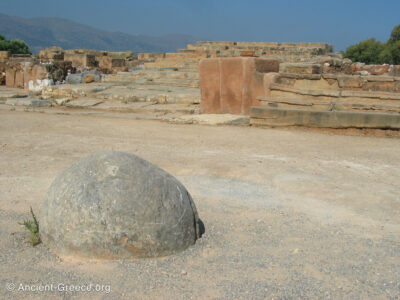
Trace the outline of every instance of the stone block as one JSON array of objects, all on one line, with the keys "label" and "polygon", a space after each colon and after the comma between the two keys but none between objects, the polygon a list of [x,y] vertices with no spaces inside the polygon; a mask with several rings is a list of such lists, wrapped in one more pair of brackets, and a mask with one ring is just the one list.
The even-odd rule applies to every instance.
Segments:
[{"label": "stone block", "polygon": [[221,87],[220,78],[220,58],[211,58],[200,61],[199,68],[200,74],[201,96],[202,99],[201,104],[201,108],[203,112],[208,113],[221,113],[221,105],[220,100],[221,96],[220,85]]},{"label": "stone block", "polygon": [[153,61],[158,58],[165,58],[165,53],[138,53],[138,60],[146,60]]},{"label": "stone block", "polygon": [[89,83],[93,82],[97,82],[101,80],[101,74],[97,71],[91,70],[93,71],[88,71],[76,74],[69,74],[66,78],[66,83],[70,84]]},{"label": "stone block", "polygon": [[228,58],[224,59],[220,59],[220,68],[219,72],[220,76],[220,101],[221,109],[220,113],[226,113],[241,114],[242,112],[243,91],[244,73],[244,65],[242,59],[232,58]]},{"label": "stone block", "polygon": [[388,73],[389,71],[389,75],[397,77],[400,77],[400,65],[393,65],[391,66],[390,67]]},{"label": "stone block", "polygon": [[219,113],[248,114],[250,107],[259,104],[257,97],[263,96],[265,92],[264,81],[264,73],[279,71],[279,61],[271,58],[237,57],[231,57],[229,58],[213,58],[201,60],[199,66],[201,91],[202,95],[201,108],[203,113]]},{"label": "stone block", "polygon": [[42,107],[47,107],[51,106],[51,103],[49,101],[37,99],[25,98],[11,98],[6,100],[6,105],[19,106],[23,106]]},{"label": "stone block", "polygon": [[385,92],[396,93],[400,92],[400,81],[385,81],[377,82],[379,81],[375,81],[373,82],[369,82],[367,83],[363,86],[363,90],[368,91]]},{"label": "stone block", "polygon": [[321,64],[317,64],[297,63],[284,63],[280,65],[280,72],[284,73],[305,74],[321,74],[322,72],[322,66]]},{"label": "stone block", "polygon": [[[7,65],[5,70],[6,82],[6,86],[8,87],[19,88],[23,88],[27,84],[24,80],[25,76],[24,77],[25,70],[23,70],[27,67],[25,67],[20,63],[12,63]],[[30,66],[30,64],[27,65]]]},{"label": "stone block", "polygon": [[15,74],[15,76],[14,87],[19,88],[24,88],[25,86],[24,75],[24,71],[22,70],[17,70]]},{"label": "stone block", "polygon": [[16,69],[9,67],[7,69],[6,67],[5,75],[6,79],[6,83],[5,83],[7,87],[14,87],[15,81],[15,77]]},{"label": "stone block", "polygon": [[66,78],[66,83],[69,84],[77,84],[82,83],[82,78],[81,74],[69,74]]},{"label": "stone block", "polygon": [[99,59],[99,67],[105,69],[111,70],[114,68],[118,68],[125,67],[125,59],[119,58],[113,58],[109,56],[104,56]]},{"label": "stone block", "polygon": [[251,112],[251,124],[256,125],[279,126],[301,126],[333,128],[375,128],[400,129],[400,114],[378,113],[354,112],[348,111],[321,111],[294,109],[288,109],[264,107],[252,107]]},{"label": "stone block", "polygon": [[87,74],[83,77],[82,78],[82,83],[91,83],[95,81],[95,79],[94,74]]},{"label": "stone block", "polygon": [[125,61],[126,60],[133,60],[135,57],[133,52],[131,51],[126,51],[122,52],[107,52],[107,56],[108,56],[114,59],[121,59]]},{"label": "stone block", "polygon": [[245,57],[254,57],[255,55],[255,51],[247,50],[243,51],[242,51],[240,55],[240,56]]},{"label": "stone block", "polygon": [[197,114],[199,115],[192,114],[188,114],[190,115],[185,115],[174,118],[169,121],[170,123],[183,124],[192,124],[213,125],[248,125],[250,120],[248,116],[235,115],[229,114]]},{"label": "stone block", "polygon": [[79,99],[76,99],[72,101],[66,102],[65,105],[69,107],[78,108],[83,108],[92,107],[97,105],[103,102],[103,101],[99,99],[87,98],[83,98]]},{"label": "stone block", "polygon": [[96,65],[95,55],[91,54],[81,53],[65,53],[64,56],[64,60],[66,61],[70,61],[74,67],[95,67]]},{"label": "stone block", "polygon": [[54,101],[57,105],[62,106],[69,102],[71,100],[68,98],[58,98],[54,99]]},{"label": "stone block", "polygon": [[338,75],[337,78],[338,84],[340,88],[361,88],[366,81],[366,79],[365,79],[360,76],[342,75]]},{"label": "stone block", "polygon": [[366,65],[362,63],[355,63],[351,65],[353,72],[353,73],[358,74],[368,73],[370,75],[383,75],[388,73],[389,71],[390,66],[388,65]]},{"label": "stone block", "polygon": [[10,56],[10,53],[7,51],[0,51],[0,62],[7,62]]},{"label": "stone block", "polygon": [[41,62],[49,62],[60,61],[64,60],[64,53],[62,48],[61,47],[53,46],[40,51],[38,56]]},{"label": "stone block", "polygon": [[264,74],[263,81],[264,93],[264,97],[269,97],[271,93],[270,86],[271,88],[271,84],[273,84],[280,78],[279,73],[270,72],[272,73],[268,73]]},{"label": "stone block", "polygon": [[37,64],[27,64],[24,68],[24,87],[28,89],[30,91],[37,91],[37,92],[41,91],[44,86],[48,86],[53,84],[53,82],[49,77],[49,73],[47,69],[47,65]]}]

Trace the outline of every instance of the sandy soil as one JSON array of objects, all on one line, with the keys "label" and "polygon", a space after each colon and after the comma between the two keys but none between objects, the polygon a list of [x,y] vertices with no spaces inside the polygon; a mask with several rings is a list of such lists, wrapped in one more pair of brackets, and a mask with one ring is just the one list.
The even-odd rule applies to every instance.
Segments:
[{"label": "sandy soil", "polygon": [[[194,125],[176,125],[154,121],[124,119],[101,116],[60,115],[0,110],[0,292],[0,298],[21,299],[160,299],[217,299],[328,298],[339,299],[370,298],[400,298],[400,138],[348,135],[314,131],[241,127],[217,127]],[[165,169],[181,180],[192,194],[206,231],[203,237],[190,249],[167,258],[123,261],[82,261],[57,257],[43,245],[32,248],[28,242],[28,235],[18,223],[27,218],[30,205],[38,213],[48,187],[57,174],[73,162],[92,153],[106,150],[119,150],[136,154]],[[92,291],[62,292],[66,286],[77,285],[87,287],[91,284]],[[53,291],[40,292],[28,291],[46,285],[49,290],[52,284]]]}]

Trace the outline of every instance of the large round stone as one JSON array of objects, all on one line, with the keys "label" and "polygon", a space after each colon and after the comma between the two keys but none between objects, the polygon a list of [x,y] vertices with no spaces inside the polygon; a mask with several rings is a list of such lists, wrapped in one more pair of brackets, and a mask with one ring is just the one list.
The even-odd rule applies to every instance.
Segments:
[{"label": "large round stone", "polygon": [[185,249],[194,243],[199,236],[199,220],[195,205],[188,191],[176,178],[154,165],[136,156],[126,153],[113,151],[92,155],[75,163],[61,173],[52,184],[42,207],[39,223],[42,241],[58,254],[73,255],[90,258],[114,259],[123,258],[165,256]]}]

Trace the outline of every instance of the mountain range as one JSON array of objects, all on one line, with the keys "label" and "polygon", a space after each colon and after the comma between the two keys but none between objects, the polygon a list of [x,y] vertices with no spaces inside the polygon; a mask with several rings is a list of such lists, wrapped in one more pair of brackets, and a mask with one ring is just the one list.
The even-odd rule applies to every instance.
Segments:
[{"label": "mountain range", "polygon": [[59,46],[65,49],[71,49],[82,48],[99,50],[118,51],[125,51],[130,50],[135,53],[142,52],[176,52],[176,49],[185,48],[187,44],[196,42],[196,38],[189,35],[173,34],[157,37],[142,35],[135,35],[119,32],[110,32],[74,22],[66,19],[51,17],[24,18],[0,14],[0,34],[4,35],[7,39],[20,39],[26,42],[33,53],[38,53],[40,50],[50,46]]}]

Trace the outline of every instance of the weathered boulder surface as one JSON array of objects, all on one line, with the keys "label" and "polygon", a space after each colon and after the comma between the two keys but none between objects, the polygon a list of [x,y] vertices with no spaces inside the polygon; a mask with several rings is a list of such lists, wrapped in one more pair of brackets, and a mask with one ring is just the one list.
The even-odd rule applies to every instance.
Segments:
[{"label": "weathered boulder surface", "polygon": [[181,251],[193,244],[200,235],[200,222],[194,202],[185,187],[171,175],[158,167],[134,155],[122,152],[113,151],[94,154],[73,164],[59,175],[52,184],[42,207],[40,217],[40,232],[43,242],[58,254],[101,259],[113,259],[143,257],[156,257],[168,255]]}]

